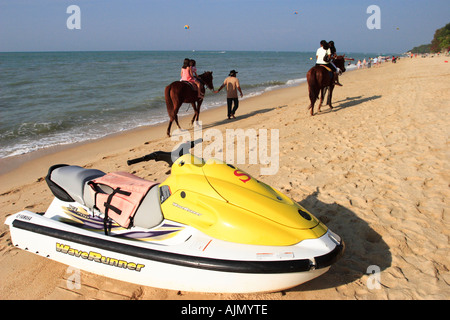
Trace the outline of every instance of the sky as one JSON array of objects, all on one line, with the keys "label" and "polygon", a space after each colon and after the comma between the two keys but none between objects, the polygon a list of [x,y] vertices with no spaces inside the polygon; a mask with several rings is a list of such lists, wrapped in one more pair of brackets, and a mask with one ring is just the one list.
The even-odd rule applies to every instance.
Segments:
[{"label": "sky", "polygon": [[[450,22],[450,0],[310,0],[306,1],[276,0],[62,0],[0,0],[0,52],[47,51],[185,50],[282,51],[315,51],[319,46],[320,40],[334,41],[338,52],[389,53],[402,53],[416,46],[430,43],[436,30]],[[66,12],[71,4],[79,7],[79,15],[73,17],[74,11]],[[72,23],[79,22],[79,29],[68,29],[67,20]],[[367,10],[371,5],[376,5],[379,11]]]}]

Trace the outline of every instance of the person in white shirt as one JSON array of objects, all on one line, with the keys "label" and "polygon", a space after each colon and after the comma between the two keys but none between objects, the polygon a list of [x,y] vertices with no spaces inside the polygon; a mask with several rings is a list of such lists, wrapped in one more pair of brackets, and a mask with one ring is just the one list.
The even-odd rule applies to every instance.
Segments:
[{"label": "person in white shirt", "polygon": [[316,66],[324,65],[325,66],[331,69],[334,75],[335,84],[338,85],[342,86],[337,80],[337,70],[335,66],[331,63],[332,54],[327,41],[323,40],[320,43],[321,47],[317,49],[316,54]]},{"label": "person in white shirt", "polygon": [[328,43],[324,40],[323,39],[320,43],[321,47],[317,49],[316,54],[316,65],[325,65],[329,66],[329,62],[331,57],[331,51],[328,46]]}]

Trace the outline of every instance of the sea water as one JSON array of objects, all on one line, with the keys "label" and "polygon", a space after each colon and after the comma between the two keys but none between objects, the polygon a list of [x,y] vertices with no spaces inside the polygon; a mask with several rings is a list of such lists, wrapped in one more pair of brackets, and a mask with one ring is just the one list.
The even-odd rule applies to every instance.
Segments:
[{"label": "sea water", "polygon": [[[147,51],[145,52],[56,52],[0,53],[0,158],[23,154],[49,147],[86,141],[142,126],[160,123],[168,120],[164,96],[164,88],[172,82],[180,79],[180,71],[184,58],[196,59],[199,75],[204,71],[213,71],[214,83],[216,91],[233,68],[237,71],[245,99],[274,89],[297,85],[306,81],[306,73],[315,63],[315,52],[239,52],[217,51]],[[217,95],[207,90],[202,110],[224,105],[226,100],[225,89]],[[184,104],[180,110],[180,115],[192,113],[192,108],[188,109],[189,104]],[[373,56],[376,54],[352,54],[355,59]]]}]

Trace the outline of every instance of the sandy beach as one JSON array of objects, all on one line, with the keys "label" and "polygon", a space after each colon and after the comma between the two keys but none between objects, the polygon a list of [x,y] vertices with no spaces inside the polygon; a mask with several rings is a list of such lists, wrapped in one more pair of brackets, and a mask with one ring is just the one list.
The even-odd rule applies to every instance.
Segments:
[{"label": "sandy beach", "polygon": [[[104,171],[129,171],[145,179],[163,181],[169,168],[161,163],[144,163],[128,167],[125,161],[158,150],[169,150],[180,141],[165,137],[166,125],[141,128],[92,142],[17,158],[0,160],[3,169],[0,182],[0,299],[212,299],[292,300],[323,299],[450,299],[450,293],[450,199],[450,145],[450,70],[449,57],[419,58],[403,58],[396,64],[384,63],[380,67],[347,72],[339,79],[344,86],[335,88],[333,98],[334,110],[324,106],[321,113],[311,117],[307,109],[309,102],[307,84],[272,91],[241,101],[235,120],[226,120],[226,106],[210,110],[199,115],[205,129],[214,128],[224,133],[226,129],[279,129],[279,169],[276,175],[260,175],[261,165],[245,164],[238,166],[297,201],[343,238],[346,244],[345,255],[323,276],[287,291],[263,294],[213,294],[182,292],[140,286],[99,276],[86,272],[81,273],[82,289],[67,289],[67,266],[15,248],[11,244],[8,228],[4,223],[6,217],[23,209],[43,213],[53,197],[44,180],[49,166],[58,163],[74,164]],[[379,269],[379,288],[369,287],[371,265]],[[189,128],[189,117],[180,122],[183,128]]]}]

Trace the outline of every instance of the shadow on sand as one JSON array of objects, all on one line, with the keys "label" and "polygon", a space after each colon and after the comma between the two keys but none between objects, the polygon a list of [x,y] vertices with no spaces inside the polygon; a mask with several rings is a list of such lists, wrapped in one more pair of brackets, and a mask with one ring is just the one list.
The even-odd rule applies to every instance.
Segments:
[{"label": "shadow on sand", "polygon": [[[379,95],[373,95],[375,96],[367,97],[363,98],[362,96],[351,97],[347,97],[347,98],[342,100],[333,102],[333,105],[334,103],[333,109],[326,108],[329,106],[323,105],[322,108],[323,108],[320,113],[318,112],[314,115],[326,114],[332,112],[336,112],[342,109],[353,107],[366,102],[381,98],[383,96]],[[324,103],[326,103],[326,99],[324,99]],[[335,104],[340,104],[338,105]]]},{"label": "shadow on sand", "polygon": [[370,227],[367,222],[358,217],[354,212],[336,203],[328,204],[318,200],[318,190],[303,200],[299,202],[297,202],[328,226],[332,231],[336,233],[344,240],[346,248],[342,257],[332,266],[328,272],[321,276],[308,282],[286,291],[294,291],[298,292],[316,290],[336,287],[354,282],[362,277],[363,275],[368,274],[368,267],[374,265],[379,267],[381,272],[390,267],[392,262],[392,257],[388,245],[383,241],[382,236]]},{"label": "shadow on sand", "polygon": [[[228,119],[226,118],[222,120],[209,124],[203,126],[204,129],[213,127],[218,126],[223,124],[232,123],[237,121],[246,119],[254,116],[258,114],[263,114],[274,110],[284,108],[288,106],[286,105],[282,105],[284,106],[279,106],[271,108],[267,108],[253,111],[245,114],[235,116],[237,117],[233,119]],[[226,115],[224,112],[224,117],[226,117]]]}]

